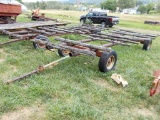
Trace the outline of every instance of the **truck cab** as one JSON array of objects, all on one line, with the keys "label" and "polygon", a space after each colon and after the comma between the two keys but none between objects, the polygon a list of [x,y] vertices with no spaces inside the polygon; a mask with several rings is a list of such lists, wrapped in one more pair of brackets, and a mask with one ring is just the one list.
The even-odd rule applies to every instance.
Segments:
[{"label": "truck cab", "polygon": [[90,12],[86,15],[80,17],[80,21],[82,24],[86,22],[87,19],[91,20],[93,24],[101,24],[102,27],[106,27],[108,24],[109,27],[113,27],[111,26],[115,25],[119,23],[119,17],[113,16],[107,16],[107,13],[105,12],[98,12],[92,11],[94,12]]}]

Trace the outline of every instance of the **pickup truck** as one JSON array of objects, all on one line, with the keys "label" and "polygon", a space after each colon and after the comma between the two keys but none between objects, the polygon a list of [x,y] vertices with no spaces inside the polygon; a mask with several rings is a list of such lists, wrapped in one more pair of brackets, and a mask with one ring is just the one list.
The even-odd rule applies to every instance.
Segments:
[{"label": "pickup truck", "polygon": [[81,16],[80,19],[81,24],[83,24],[87,21],[85,20],[87,19],[91,20],[93,24],[101,24],[102,27],[106,27],[108,24],[109,27],[113,27],[111,26],[115,25],[119,23],[119,17],[113,16],[107,16],[107,13],[105,12],[96,12],[98,11],[94,12],[95,11],[91,12],[90,12],[86,15]]}]

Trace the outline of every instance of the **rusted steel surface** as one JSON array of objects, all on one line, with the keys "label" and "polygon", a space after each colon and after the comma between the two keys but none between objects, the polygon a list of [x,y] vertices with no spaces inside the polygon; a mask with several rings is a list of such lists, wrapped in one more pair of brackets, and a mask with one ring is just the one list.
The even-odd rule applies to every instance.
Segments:
[{"label": "rusted steel surface", "polygon": [[153,74],[154,78],[154,81],[152,83],[152,87],[150,89],[150,96],[152,96],[157,93],[158,94],[160,94],[160,70],[156,70],[156,72],[155,70]]},{"label": "rusted steel surface", "polygon": [[66,23],[61,23],[50,21],[38,21],[34,22],[22,23],[8,24],[4,25],[0,25],[0,31],[5,29],[6,30],[16,29],[20,29],[28,27],[29,28],[37,27],[40,26],[38,27],[43,26],[55,26],[53,25],[58,26],[64,26],[68,24]]},{"label": "rusted steel surface", "polygon": [[13,39],[7,42],[0,43],[0,46],[2,46],[6,44],[12,43],[24,40],[24,38],[22,39]]},{"label": "rusted steel surface", "polygon": [[[68,50],[74,53],[79,54],[83,54],[92,56],[96,56],[95,52],[90,50],[90,48],[92,48],[96,46],[89,45],[91,46],[89,47],[88,45],[81,43],[81,46],[85,46],[84,47],[88,46],[88,48],[84,49],[80,49],[75,47],[72,45],[67,45],[70,44],[74,44],[72,43],[73,41],[68,42],[68,44],[63,45],[65,44],[56,44],[52,42],[49,42],[38,39],[34,39],[34,42],[37,43],[45,44],[47,46],[51,47],[53,49]],[[59,40],[58,38],[57,40]]]},{"label": "rusted steel surface", "polygon": [[[35,27],[24,27],[26,28],[21,30],[19,29],[16,31],[8,29],[8,30],[5,29],[1,30],[2,33],[7,35],[15,39],[11,39],[11,41],[0,43],[0,47],[1,46],[5,44],[19,41],[24,40],[29,40],[33,42],[35,48],[39,48],[51,50],[56,49],[63,51],[67,51],[67,55],[68,55],[72,57],[77,56],[82,54],[91,56],[96,57],[100,57],[100,62],[103,57],[105,57],[102,55],[110,55],[107,61],[107,65],[105,62],[102,67],[106,67],[110,66],[111,61],[112,63],[114,65],[106,69],[114,68],[117,60],[117,55],[115,51],[110,48],[113,46],[118,45],[129,46],[133,44],[143,43],[146,50],[148,50],[148,47],[150,47],[152,40],[157,36],[155,35],[151,35],[136,33],[136,32],[121,30],[126,34],[121,34],[120,35],[121,31],[115,33],[115,31],[107,32],[102,32],[100,31],[105,29],[101,28],[102,27],[86,26],[65,27],[58,27],[60,26],[55,24],[49,25],[42,25]],[[66,39],[58,37],[54,38],[54,40],[60,41],[58,42],[50,42],[47,38],[47,37],[61,35],[66,35],[67,34],[76,34],[80,35],[84,37],[82,40],[77,41],[69,39]],[[6,83],[10,83],[29,76],[44,70],[46,66],[42,66],[33,71],[22,76],[16,78],[10,81],[4,82]],[[99,41],[100,45],[96,45],[90,44],[88,43],[93,41]],[[107,71],[103,69],[99,66],[100,71],[102,72],[106,72]],[[103,41],[103,45],[102,43],[101,41]],[[51,65],[49,64],[50,65],[45,65],[47,66]],[[111,58],[114,57],[113,59]],[[113,61],[110,60],[112,59]]]},{"label": "rusted steel surface", "polygon": [[22,13],[21,6],[20,5],[10,4],[6,4],[0,3],[0,24],[6,24],[15,23],[16,22],[16,18],[18,15]]},{"label": "rusted steel surface", "polygon": [[[41,27],[28,27],[24,29],[21,30],[19,29],[16,31],[8,29],[5,29],[1,30],[2,34],[6,34],[7,35],[11,38],[17,39],[21,39],[19,40],[12,40],[8,42],[2,43],[0,43],[1,46],[6,44],[9,43],[10,43],[23,40],[28,40],[32,39],[38,35],[41,34],[41,35],[50,36],[57,36],[69,34],[88,34],[90,33],[91,35],[91,31],[89,27],[86,27],[85,31],[82,27],[77,28],[79,27],[71,27],[65,28],[67,27],[63,28],[65,27],[61,28],[59,26],[58,28],[59,24],[57,26],[57,23],[55,24],[44,25]],[[94,30],[94,28],[92,27],[93,29],[91,30]],[[95,28],[96,30],[99,28]]]},{"label": "rusted steel surface", "polygon": [[17,16],[22,13],[21,6],[20,5],[8,4],[4,4],[0,3],[0,16]]},{"label": "rusted steel surface", "polygon": [[[99,34],[92,34],[89,36],[98,37],[104,39],[109,39],[113,41],[119,41],[131,43],[136,44],[140,43],[136,41],[140,40],[138,39],[140,39],[142,38],[132,38],[134,39],[127,37],[123,36],[119,36],[108,34],[101,34],[103,35]],[[141,39],[143,40],[145,40],[145,39]],[[148,39],[147,38],[147,40],[148,40]],[[110,42],[111,42],[111,41],[110,40]]]},{"label": "rusted steel surface", "polygon": [[42,15],[37,14],[33,14],[31,17],[32,20],[37,21],[56,21],[57,23],[57,19],[46,17],[44,16],[46,15],[40,14]]},{"label": "rusted steel surface", "polygon": [[160,35],[145,34],[141,33],[128,30],[120,29],[119,30],[115,30],[111,32],[113,33],[123,35],[133,36],[138,37],[148,38],[149,37],[154,39],[155,38]]},{"label": "rusted steel surface", "polygon": [[[107,39],[99,37],[96,37],[91,35],[89,36],[84,35],[82,36],[86,36],[86,37],[91,39],[95,41],[95,40],[104,41],[112,43],[115,43],[113,44],[112,45],[112,46],[120,44],[120,45],[129,46],[131,45],[129,44],[127,44],[120,41],[117,41],[117,38],[116,41],[113,37],[113,39]],[[110,45],[110,47],[111,47],[111,46]]]},{"label": "rusted steel surface", "polygon": [[57,60],[56,60],[50,63],[43,66],[40,66],[36,69],[24,75],[22,75],[19,77],[13,78],[15,79],[8,80],[2,83],[5,84],[10,84],[14,82],[22,80],[24,78],[26,78],[34,74],[35,74],[39,73],[43,71],[47,68],[51,66],[55,66],[56,65],[61,61],[66,59],[70,57],[68,56],[65,57]]},{"label": "rusted steel surface", "polygon": [[56,40],[70,44],[84,46],[82,47],[87,47],[91,49],[96,49],[105,51],[109,51],[111,50],[104,47],[97,46],[89,44],[87,44],[80,42],[67,39],[61,38],[55,38],[55,40]]},{"label": "rusted steel surface", "polygon": [[[64,45],[54,45],[56,46],[50,44],[50,46],[57,49],[61,49],[63,50],[68,49],[72,51],[76,51],[77,54],[78,52],[78,47],[80,51],[81,50],[83,48],[86,47],[86,49],[91,51],[94,50],[110,51],[111,50],[107,48],[109,47],[117,45],[129,46],[132,44],[137,44],[142,43],[143,45],[143,49],[147,50],[151,48],[150,47],[152,43],[152,39],[153,39],[158,35],[150,35],[138,33],[132,31],[124,30],[120,30],[108,32],[101,32],[101,30],[105,30],[104,28],[92,26],[84,26],[64,27],[59,27],[59,24],[53,23],[55,24],[50,24],[50,21],[49,24],[45,25],[40,25],[39,23],[37,27],[27,27],[24,29],[16,31],[10,30],[11,29],[5,30],[1,30],[2,33],[10,36],[10,38],[14,38],[15,39],[7,42],[1,43],[0,42],[0,46],[10,43],[23,40],[31,40],[35,38],[35,37],[39,35],[50,36],[59,36],[69,34],[78,34],[88,39],[86,39],[79,42],[71,40],[60,38],[58,38],[54,39],[62,42],[66,44]],[[96,46],[88,44],[83,43],[86,42],[90,42],[93,41],[103,41],[107,42],[101,46]],[[87,51],[85,52],[89,55],[91,55],[92,54],[93,56],[97,54],[90,53]],[[82,51],[81,53],[85,54],[86,53]],[[119,34],[121,33],[126,33],[124,34]]]},{"label": "rusted steel surface", "polygon": [[56,21],[57,23],[57,19],[53,18],[46,17],[44,13],[41,13],[41,15],[39,11],[41,10],[38,8],[34,11],[33,10],[31,15],[27,15],[28,18],[31,18],[31,20],[38,21]]}]

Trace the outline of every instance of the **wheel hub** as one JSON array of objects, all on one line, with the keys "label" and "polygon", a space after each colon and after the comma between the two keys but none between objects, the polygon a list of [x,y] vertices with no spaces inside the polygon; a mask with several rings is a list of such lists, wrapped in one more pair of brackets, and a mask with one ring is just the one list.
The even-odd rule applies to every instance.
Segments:
[{"label": "wheel hub", "polygon": [[41,43],[37,43],[38,47],[44,49],[46,48],[46,45]]},{"label": "wheel hub", "polygon": [[68,50],[63,50],[63,53],[67,55],[70,53]]},{"label": "wheel hub", "polygon": [[109,69],[111,69],[113,66],[115,62],[115,58],[112,54],[112,56],[110,56],[107,62],[106,67]]}]

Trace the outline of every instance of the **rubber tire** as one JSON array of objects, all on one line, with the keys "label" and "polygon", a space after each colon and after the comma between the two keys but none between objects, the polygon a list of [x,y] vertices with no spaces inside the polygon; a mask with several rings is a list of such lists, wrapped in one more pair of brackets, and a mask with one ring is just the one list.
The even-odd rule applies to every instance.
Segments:
[{"label": "rubber tire", "polygon": [[109,27],[113,27],[113,25],[109,25]]},{"label": "rubber tire", "polygon": [[83,19],[80,20],[81,25],[85,24],[85,20]]},{"label": "rubber tire", "polygon": [[[103,52],[99,60],[99,62],[98,66],[100,71],[103,72],[108,72],[114,70],[116,65],[117,59],[117,55],[116,51],[112,51],[110,52]],[[113,55],[115,58],[115,59],[113,67],[110,69],[109,70],[106,66],[107,62],[111,55],[112,56]]]},{"label": "rubber tire", "polygon": [[[148,51],[146,50],[150,50],[152,42],[152,40],[145,40],[143,46],[143,48],[141,49]],[[149,46],[150,46],[150,47],[149,48]]]},{"label": "rubber tire", "polygon": [[[38,39],[42,39],[41,40],[49,42],[48,38],[45,36],[43,35],[39,35],[34,38]],[[33,42],[33,45],[35,49],[40,49],[40,48],[36,42]],[[47,47],[46,45],[46,47],[45,50]]]},{"label": "rubber tire", "polygon": [[39,19],[36,21],[45,21],[45,19]]},{"label": "rubber tire", "polygon": [[60,57],[64,57],[68,55],[64,53],[63,50],[58,49],[58,53]]},{"label": "rubber tire", "polygon": [[102,21],[104,22],[101,22],[101,27],[105,28],[106,26],[106,22]]}]

